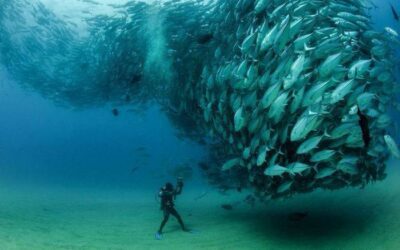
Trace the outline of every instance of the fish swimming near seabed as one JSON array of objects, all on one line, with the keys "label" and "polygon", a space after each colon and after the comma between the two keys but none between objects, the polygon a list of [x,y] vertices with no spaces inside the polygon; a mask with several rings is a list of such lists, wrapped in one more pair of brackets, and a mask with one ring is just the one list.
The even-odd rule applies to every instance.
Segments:
[{"label": "fish swimming near seabed", "polygon": [[199,200],[206,196],[208,193],[208,191],[203,191],[201,194],[194,198],[195,201]]},{"label": "fish swimming near seabed", "polygon": [[135,151],[142,152],[146,151],[147,149],[147,148],[143,146],[138,146],[140,147],[136,147],[135,150]]},{"label": "fish swimming near seabed", "polygon": [[297,222],[302,220],[306,218],[308,216],[308,212],[296,212],[292,213],[288,215],[288,219],[293,222]]},{"label": "fish swimming near seabed", "polygon": [[131,169],[131,174],[135,173],[139,168],[139,166],[136,166]]},{"label": "fish swimming near seabed", "polygon": [[247,195],[245,199],[244,200],[245,203],[252,207],[254,207],[256,202],[256,200],[253,195]]},{"label": "fish swimming near seabed", "polygon": [[232,210],[233,210],[233,206],[230,204],[222,204],[221,207],[222,208],[229,211]]},{"label": "fish swimming near seabed", "polygon": [[119,110],[117,108],[113,108],[115,109],[112,109],[112,113],[115,117],[119,115]]}]

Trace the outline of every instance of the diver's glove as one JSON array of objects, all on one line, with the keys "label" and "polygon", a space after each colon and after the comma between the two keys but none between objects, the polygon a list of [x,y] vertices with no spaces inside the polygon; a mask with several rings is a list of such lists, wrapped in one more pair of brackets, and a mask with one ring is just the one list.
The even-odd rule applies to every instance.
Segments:
[{"label": "diver's glove", "polygon": [[182,186],[183,188],[184,183],[183,182],[183,178],[182,177],[178,177],[177,182],[177,186],[181,188]]}]

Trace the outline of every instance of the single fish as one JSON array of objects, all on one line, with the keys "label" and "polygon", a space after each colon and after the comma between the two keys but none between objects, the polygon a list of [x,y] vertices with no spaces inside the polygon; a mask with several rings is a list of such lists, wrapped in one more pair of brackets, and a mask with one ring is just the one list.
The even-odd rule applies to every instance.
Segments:
[{"label": "single fish", "polygon": [[199,200],[206,196],[208,193],[208,191],[203,191],[201,194],[194,198],[195,201]]},{"label": "single fish", "polygon": [[232,159],[226,162],[222,167],[222,169],[223,171],[228,170],[237,165],[239,165],[240,161],[240,158],[235,158],[233,159]]},{"label": "single fish", "polygon": [[222,204],[221,207],[222,208],[229,211],[232,210],[233,210],[233,206],[230,204]]},{"label": "single fish", "polygon": [[129,103],[131,100],[131,98],[129,94],[128,93],[125,97],[125,102]]},{"label": "single fish", "polygon": [[344,99],[345,96],[350,93],[351,90],[354,84],[354,80],[352,79],[338,85],[332,93],[330,103],[333,104],[334,104]]},{"label": "single fish", "polygon": [[386,32],[392,36],[397,38],[399,36],[398,34],[393,28],[389,27],[386,27],[384,28]]},{"label": "single fish", "polygon": [[246,120],[243,108],[242,107],[238,110],[237,110],[234,116],[234,119],[235,131],[239,131],[245,126]]},{"label": "single fish", "polygon": [[342,55],[341,51],[340,53],[335,54],[328,57],[321,65],[319,69],[319,73],[321,77],[326,77],[330,75],[335,69],[339,65]]},{"label": "single fish", "polygon": [[264,164],[267,154],[267,153],[269,150],[269,148],[267,147],[265,147],[261,149],[258,155],[256,164],[258,165],[256,166],[260,166]]},{"label": "single fish", "polygon": [[143,77],[142,74],[134,74],[131,78],[130,84],[131,82],[131,84],[135,84],[141,81],[142,77]]},{"label": "single fish", "polygon": [[284,167],[277,164],[274,165],[269,167],[264,171],[264,174],[267,176],[280,176],[286,172],[288,171],[288,169]]},{"label": "single fish", "polygon": [[326,167],[321,169],[320,169],[315,176],[316,179],[322,179],[332,175],[336,172],[336,169],[328,167]]},{"label": "single fish", "polygon": [[135,148],[135,151],[139,152],[143,152],[147,151],[146,147],[142,146],[138,146],[140,147]]},{"label": "single fish", "polygon": [[301,173],[311,168],[309,165],[303,163],[297,162],[293,163],[292,163],[288,166],[288,170],[292,175],[299,174],[301,175]]},{"label": "single fish", "polygon": [[387,135],[385,135],[384,138],[384,140],[389,150],[392,154],[394,156],[399,159],[400,159],[400,152],[396,143],[391,136]]},{"label": "single fish", "polygon": [[298,119],[293,128],[291,132],[290,137],[291,141],[298,141],[304,139],[318,124],[318,115],[313,113],[302,117]]},{"label": "single fish", "polygon": [[327,161],[331,159],[335,154],[336,153],[335,150],[326,149],[318,152],[313,155],[312,156],[310,160],[312,162],[318,162]]},{"label": "single fish", "polygon": [[389,5],[390,5],[393,16],[396,21],[399,21],[399,16],[396,10],[392,4],[390,2]]},{"label": "single fish", "polygon": [[298,148],[296,152],[298,154],[305,154],[312,150],[316,148],[322,139],[324,137],[320,136],[314,136],[316,137],[312,137],[303,142]]},{"label": "single fish", "polygon": [[204,45],[202,44],[207,44],[213,40],[214,36],[212,33],[206,33],[208,34],[203,34],[199,35],[197,39],[197,43],[201,44]]},{"label": "single fish", "polygon": [[252,207],[254,207],[256,202],[256,200],[253,195],[247,195],[245,199],[244,198],[244,202],[251,206]]},{"label": "single fish", "polygon": [[256,14],[258,14],[265,10],[265,9],[270,2],[271,1],[265,0],[258,0],[256,4],[254,9]]},{"label": "single fish", "polygon": [[293,181],[287,181],[283,183],[277,188],[276,192],[279,193],[284,193],[290,190],[291,187],[293,183]]},{"label": "single fish", "polygon": [[304,219],[308,216],[308,212],[296,212],[292,213],[288,215],[288,219],[291,221],[296,222],[300,221]]},{"label": "single fish", "polygon": [[131,169],[131,174],[135,173],[139,168],[139,166],[136,166]]},{"label": "single fish", "polygon": [[115,109],[112,109],[112,113],[115,117],[119,115],[119,110],[117,108],[113,108]]}]

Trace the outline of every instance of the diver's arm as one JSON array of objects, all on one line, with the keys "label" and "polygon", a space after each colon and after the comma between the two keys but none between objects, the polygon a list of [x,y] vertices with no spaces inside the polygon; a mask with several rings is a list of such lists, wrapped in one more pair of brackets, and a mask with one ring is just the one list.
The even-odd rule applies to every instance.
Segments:
[{"label": "diver's arm", "polygon": [[178,182],[175,190],[174,192],[176,196],[177,195],[181,194],[183,186],[183,181],[179,179],[178,178]]},{"label": "diver's arm", "polygon": [[182,190],[182,186],[177,186],[177,188],[175,190],[174,194],[177,195],[181,194]]}]

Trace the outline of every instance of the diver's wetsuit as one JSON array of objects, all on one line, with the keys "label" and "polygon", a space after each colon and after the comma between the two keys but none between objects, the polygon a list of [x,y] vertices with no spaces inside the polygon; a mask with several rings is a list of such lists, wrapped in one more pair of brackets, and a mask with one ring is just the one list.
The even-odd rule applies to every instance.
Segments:
[{"label": "diver's wetsuit", "polygon": [[159,193],[159,197],[161,198],[161,210],[163,210],[164,216],[163,220],[158,231],[161,235],[163,229],[169,218],[170,214],[171,214],[175,217],[176,217],[182,229],[182,230],[186,231],[186,229],[180,215],[179,214],[174,207],[173,199],[174,200],[176,196],[182,192],[182,184],[178,185],[176,189],[169,190],[165,188],[162,188]]}]

